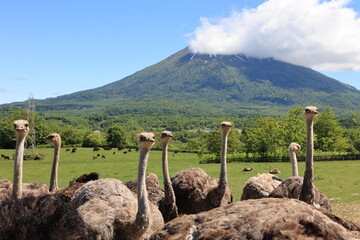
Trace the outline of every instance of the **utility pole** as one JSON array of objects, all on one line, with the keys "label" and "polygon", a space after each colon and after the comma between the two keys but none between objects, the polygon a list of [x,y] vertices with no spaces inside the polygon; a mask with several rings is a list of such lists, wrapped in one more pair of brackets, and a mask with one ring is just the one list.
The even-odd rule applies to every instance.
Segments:
[{"label": "utility pole", "polygon": [[29,146],[32,150],[35,150],[36,143],[35,130],[35,110],[34,99],[32,93],[31,93],[28,100],[28,107],[27,112],[28,116],[29,128],[30,130],[28,135],[29,135],[30,142],[31,142]]}]

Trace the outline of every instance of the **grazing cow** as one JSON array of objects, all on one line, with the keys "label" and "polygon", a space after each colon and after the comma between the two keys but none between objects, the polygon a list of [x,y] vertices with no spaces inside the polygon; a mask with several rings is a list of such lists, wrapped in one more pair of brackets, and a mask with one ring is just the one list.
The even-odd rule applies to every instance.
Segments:
[{"label": "grazing cow", "polygon": [[94,146],[93,151],[99,151],[101,149],[97,147],[95,147]]},{"label": "grazing cow", "polygon": [[113,148],[106,146],[102,148],[105,150],[111,150]]},{"label": "grazing cow", "polygon": [[71,153],[75,153],[77,150],[77,148],[73,148],[71,151]]},{"label": "grazing cow", "polygon": [[97,159],[97,156],[93,156],[93,160]]},{"label": "grazing cow", "polygon": [[125,149],[125,147],[123,146],[118,146],[118,151]]},{"label": "grazing cow", "polygon": [[71,151],[71,149],[66,149],[66,153],[68,151]]},{"label": "grazing cow", "polygon": [[122,152],[125,154],[127,154],[127,151]]},{"label": "grazing cow", "polygon": [[106,158],[105,155],[101,155],[103,156],[101,157],[105,159]]}]

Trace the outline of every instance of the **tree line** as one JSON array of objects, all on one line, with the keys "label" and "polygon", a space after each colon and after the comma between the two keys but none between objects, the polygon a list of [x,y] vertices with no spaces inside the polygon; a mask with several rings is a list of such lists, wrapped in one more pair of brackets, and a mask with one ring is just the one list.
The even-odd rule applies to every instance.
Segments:
[{"label": "tree line", "polygon": [[[297,142],[305,149],[306,135],[306,126],[302,107],[289,110],[285,116],[264,116],[260,115],[251,117],[232,116],[218,117],[180,116],[138,115],[134,114],[115,116],[110,116],[103,114],[92,114],[85,118],[57,115],[50,113],[35,113],[35,131],[36,143],[41,146],[46,144],[42,138],[52,132],[61,133],[63,146],[99,147],[104,146],[116,147],[120,146],[135,147],[137,133],[143,131],[152,131],[159,135],[162,130],[171,130],[175,134],[169,150],[188,151],[197,152],[200,156],[209,153],[216,157],[220,154],[221,140],[219,128],[220,121],[231,121],[234,125],[228,136],[228,153],[255,157],[284,156],[288,155],[288,147],[291,142]],[[338,118],[331,107],[326,107],[319,114],[314,123],[315,140],[314,147],[317,152],[327,152],[360,153],[360,114],[355,112],[345,119]],[[25,109],[5,113],[0,119],[0,148],[14,148],[16,141],[12,123],[16,119],[27,119],[27,113]]]}]

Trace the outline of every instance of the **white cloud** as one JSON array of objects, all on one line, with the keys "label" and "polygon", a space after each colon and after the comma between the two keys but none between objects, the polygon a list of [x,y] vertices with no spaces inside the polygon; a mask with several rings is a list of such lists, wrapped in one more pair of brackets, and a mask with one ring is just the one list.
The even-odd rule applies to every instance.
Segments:
[{"label": "white cloud", "polygon": [[322,70],[351,70],[360,71],[360,20],[356,11],[347,7],[349,0],[333,0],[329,1],[311,0],[268,0],[254,9],[244,9],[240,12],[234,12],[227,18],[213,20],[206,18],[201,18],[201,26],[197,28],[193,34],[189,44],[191,50],[197,53],[220,54],[238,54],[242,53],[250,56],[263,58],[270,57],[292,63]]}]

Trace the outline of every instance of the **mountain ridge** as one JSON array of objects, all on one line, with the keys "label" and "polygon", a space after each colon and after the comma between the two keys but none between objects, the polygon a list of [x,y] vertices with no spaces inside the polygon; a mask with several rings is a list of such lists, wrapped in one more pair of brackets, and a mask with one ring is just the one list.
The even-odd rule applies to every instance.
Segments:
[{"label": "mountain ridge", "polygon": [[[355,109],[360,99],[360,91],[353,87],[308,68],[291,64],[271,58],[262,59],[249,57],[244,55],[220,55],[198,54],[191,53],[188,48],[184,48],[161,61],[136,72],[124,78],[97,88],[77,92],[53,98],[42,100],[36,100],[37,107],[40,111],[65,110],[87,109],[91,112],[92,108],[97,111],[101,110],[108,114],[110,108],[118,114],[135,112],[140,113],[149,113],[141,104],[150,108],[156,108],[158,113],[162,112],[161,104],[169,110],[172,106],[165,106],[164,102],[171,105],[181,103],[185,106],[195,104],[189,108],[196,109],[196,105],[206,106],[211,113],[210,108],[216,108],[215,112],[223,115],[225,109],[234,114],[239,114],[242,109],[252,109],[256,112],[261,112],[265,108],[288,108],[294,106],[313,105],[324,106],[328,105],[338,109]],[[131,105],[132,110],[123,104]]]}]

